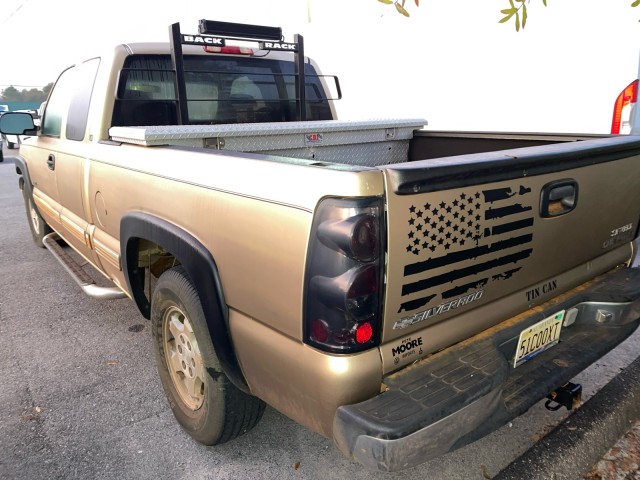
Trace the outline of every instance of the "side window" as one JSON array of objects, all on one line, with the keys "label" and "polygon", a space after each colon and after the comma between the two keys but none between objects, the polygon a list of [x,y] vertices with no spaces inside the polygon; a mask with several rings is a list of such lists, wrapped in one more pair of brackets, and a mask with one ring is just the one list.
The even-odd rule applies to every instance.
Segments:
[{"label": "side window", "polygon": [[73,92],[74,81],[78,68],[72,67],[63,72],[58,79],[49,97],[42,124],[42,135],[60,137],[63,117],[68,110],[71,95]]},{"label": "side window", "polygon": [[71,140],[82,141],[85,135],[91,96],[100,59],[96,58],[85,62],[77,68],[76,83],[76,87],[73,92],[70,101],[65,133],[67,139]]}]

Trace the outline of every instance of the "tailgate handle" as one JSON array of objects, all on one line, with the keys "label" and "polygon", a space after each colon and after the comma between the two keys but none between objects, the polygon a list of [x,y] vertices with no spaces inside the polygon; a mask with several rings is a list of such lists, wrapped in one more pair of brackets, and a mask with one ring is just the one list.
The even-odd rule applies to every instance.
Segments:
[{"label": "tailgate handle", "polygon": [[47,161],[48,168],[51,170],[54,170],[55,168],[55,157],[53,154],[49,154]]},{"label": "tailgate handle", "polygon": [[575,209],[578,198],[578,185],[576,181],[571,179],[565,179],[552,182],[544,186],[541,195],[540,215],[544,218],[554,217],[566,214]]}]

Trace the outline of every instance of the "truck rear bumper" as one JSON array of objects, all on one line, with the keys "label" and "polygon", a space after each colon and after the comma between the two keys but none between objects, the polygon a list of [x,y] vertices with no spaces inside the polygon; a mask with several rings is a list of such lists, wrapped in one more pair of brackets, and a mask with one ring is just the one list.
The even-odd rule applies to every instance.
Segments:
[{"label": "truck rear bumper", "polygon": [[[526,410],[572,378],[625,339],[638,327],[640,315],[640,268],[619,268],[578,287],[544,304],[499,324],[471,338],[424,359],[385,378],[386,391],[364,402],[339,408],[334,419],[333,438],[342,453],[372,470],[395,471],[413,466],[468,444],[497,429]],[[520,331],[562,310],[575,317],[575,322],[562,328],[559,343],[517,367],[513,368],[513,359]]]}]

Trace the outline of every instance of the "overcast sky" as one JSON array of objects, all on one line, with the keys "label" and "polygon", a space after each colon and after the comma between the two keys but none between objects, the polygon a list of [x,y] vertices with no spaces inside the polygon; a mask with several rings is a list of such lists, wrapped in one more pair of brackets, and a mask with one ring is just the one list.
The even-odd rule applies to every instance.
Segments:
[{"label": "overcast sky", "polygon": [[344,99],[339,102],[338,113],[344,119],[383,118],[426,118],[431,129],[533,131],[580,133],[606,133],[610,128],[613,103],[618,93],[637,76],[640,51],[640,8],[630,8],[631,0],[547,0],[547,9],[540,0],[530,1],[527,28],[516,34],[513,24],[499,25],[500,10],[508,7],[509,0],[422,0],[418,9],[412,0],[406,2],[411,18],[402,17],[391,7],[374,0],[186,0],[171,2],[164,0],[0,0],[0,89],[10,85],[39,87],[55,80],[61,69],[117,43],[168,40],[168,25],[180,21],[183,33],[196,33],[199,18],[282,27],[287,41],[297,32],[305,36],[306,54],[315,58],[324,73],[340,76]]}]

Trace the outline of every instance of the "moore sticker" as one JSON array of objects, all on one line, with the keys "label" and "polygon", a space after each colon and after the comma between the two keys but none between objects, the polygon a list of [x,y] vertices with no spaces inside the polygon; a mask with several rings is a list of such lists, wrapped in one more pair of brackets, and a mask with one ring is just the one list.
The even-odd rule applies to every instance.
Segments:
[{"label": "moore sticker", "polygon": [[422,344],[423,346],[423,341],[422,337],[413,338],[409,337],[401,341],[401,343],[397,346],[392,348],[392,355],[396,364],[400,358],[406,358],[415,355],[420,355],[423,353]]}]

